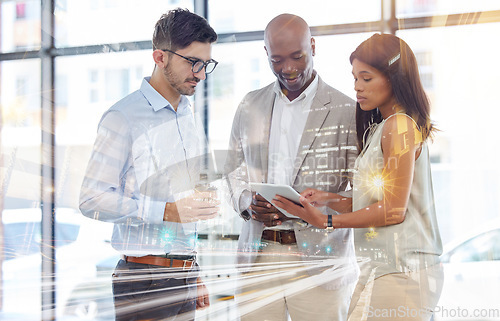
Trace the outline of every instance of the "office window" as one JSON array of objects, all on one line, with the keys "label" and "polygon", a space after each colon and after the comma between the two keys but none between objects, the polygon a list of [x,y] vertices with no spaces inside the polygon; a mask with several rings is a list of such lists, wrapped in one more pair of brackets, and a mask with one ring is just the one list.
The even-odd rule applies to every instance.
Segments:
[{"label": "office window", "polygon": [[[1,62],[0,69],[1,69],[0,82],[0,105],[2,110],[3,120],[3,128],[14,128],[29,127],[33,129],[39,128],[40,112],[40,81],[39,77],[33,77],[33,74],[39,74],[40,70],[40,66],[39,61],[26,59],[18,61]],[[22,139],[22,137],[17,137],[17,139]]]},{"label": "office window", "polygon": [[432,58],[432,53],[427,51],[420,51],[414,52],[418,64],[420,77],[421,77],[422,84],[428,95],[433,93],[434,82],[433,81],[434,79],[432,65],[433,67]]},{"label": "office window", "polygon": [[[396,0],[396,15],[398,18],[417,17],[423,16],[442,15],[479,12],[491,10],[500,10],[500,3],[495,0],[479,0],[475,1],[461,0]],[[464,16],[464,21],[468,20],[473,21],[474,19],[474,15]]]},{"label": "office window", "polygon": [[153,32],[155,23],[163,13],[176,7],[180,7],[193,10],[193,5],[191,0],[174,1],[138,0],[117,1],[101,0],[84,1],[76,0],[65,0],[65,5],[57,8],[56,17],[57,21],[56,28],[56,45],[60,47],[79,46],[96,44],[126,42],[150,40]]},{"label": "office window", "polygon": [[30,319],[39,318],[40,312],[41,289],[40,282],[30,282],[40,277],[40,255],[39,251],[40,239],[39,222],[40,214],[36,220],[34,212],[40,213],[40,188],[41,184],[40,173],[41,168],[40,151],[41,144],[40,111],[40,77],[32,77],[40,74],[40,64],[38,60],[27,59],[18,61],[5,61],[0,63],[0,106],[2,114],[1,134],[0,183],[2,211],[1,217],[4,231],[4,241],[2,249],[2,296],[3,302],[2,313],[24,313]]},{"label": "office window", "polygon": [[285,13],[297,14],[304,18],[310,26],[331,25],[336,24],[360,22],[373,21],[379,20],[381,15],[381,2],[376,0],[327,1],[316,0],[306,1],[286,1],[288,2],[259,0],[255,1],[246,1],[240,2],[236,6],[232,0],[219,0],[217,1],[209,1],[210,21],[215,30],[220,33],[226,33],[250,31],[263,30],[269,21],[278,14]]},{"label": "office window", "polygon": [[8,52],[18,50],[30,50],[39,48],[41,42],[40,29],[40,1],[32,0],[26,0],[22,1],[0,1],[0,32],[2,36],[0,38],[0,52]]},{"label": "office window", "polygon": [[[496,105],[497,82],[493,79],[500,71],[494,42],[489,41],[492,34],[500,34],[500,23],[399,31],[397,35],[403,38],[416,52],[425,53],[423,68],[431,70],[433,85],[430,92],[432,117],[440,131],[431,146],[431,154],[441,162],[433,166],[434,186],[442,236],[444,244],[470,230],[471,226],[497,217],[500,209],[500,184],[500,170],[488,160],[497,158],[496,148],[492,148],[498,141],[496,130],[500,112]],[[467,196],[470,189],[476,190],[473,196]]]},{"label": "office window", "polygon": [[[126,95],[140,87],[143,77],[151,75],[153,66],[150,50],[102,54],[60,57],[56,61],[56,69],[58,77],[64,76],[67,80],[65,86],[68,93],[68,102],[66,108],[59,108],[56,126],[61,133],[59,142],[72,145],[78,145],[83,144],[90,148],[94,141],[98,122],[104,111]],[[85,164],[88,159],[82,160]]]},{"label": "office window", "polygon": [[239,103],[246,93],[259,88],[272,82],[274,77],[269,67],[266,54],[263,45],[263,41],[252,41],[254,42],[232,43],[216,44],[212,51],[212,55],[216,60],[220,62],[218,66],[210,76],[213,80],[212,90],[209,97],[209,141],[213,149],[227,149],[229,141],[229,136],[233,117]]},{"label": "office window", "polygon": [[129,81],[130,83],[129,74],[129,69],[114,69],[110,70],[106,70],[104,73],[105,88],[105,100],[118,100],[122,98],[129,93]]},{"label": "office window", "polygon": [[68,93],[67,80],[67,76],[65,75],[58,75],[55,81],[55,85],[58,89],[55,94],[57,94],[55,96],[56,104],[57,108],[63,108],[67,107],[68,101]]}]

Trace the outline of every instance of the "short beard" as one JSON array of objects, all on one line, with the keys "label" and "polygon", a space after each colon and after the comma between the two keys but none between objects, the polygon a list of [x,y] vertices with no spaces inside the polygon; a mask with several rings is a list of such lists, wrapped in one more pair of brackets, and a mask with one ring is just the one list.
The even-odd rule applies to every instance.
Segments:
[{"label": "short beard", "polygon": [[186,79],[183,81],[179,80],[179,79],[171,70],[169,62],[165,67],[164,66],[163,72],[167,80],[171,87],[175,89],[179,94],[187,96],[191,96],[194,95],[196,87],[186,86],[188,85],[184,86],[187,81],[196,81],[197,83],[201,80],[195,77],[193,78]]}]

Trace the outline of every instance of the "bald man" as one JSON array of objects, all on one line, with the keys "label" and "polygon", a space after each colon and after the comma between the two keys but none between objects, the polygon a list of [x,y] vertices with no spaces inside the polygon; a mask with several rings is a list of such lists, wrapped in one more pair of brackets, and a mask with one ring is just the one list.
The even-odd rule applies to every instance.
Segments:
[{"label": "bald man", "polygon": [[[271,69],[276,77],[276,81],[261,89],[248,93],[240,104],[234,118],[229,148],[236,154],[226,162],[226,173],[234,207],[244,220],[238,246],[238,261],[241,273],[236,298],[242,320],[286,320],[288,313],[292,320],[345,320],[352,292],[359,272],[355,259],[351,229],[336,230],[316,228],[299,219],[287,217],[260,195],[253,192],[249,182],[289,185],[300,193],[307,188],[316,188],[336,193],[346,193],[357,154],[354,116],[355,102],[340,92],[324,83],[312,66],[315,53],[315,41],[306,22],[298,16],[283,13],[270,21],[265,30],[265,49]],[[334,215],[328,207],[321,209],[327,215]]]}]

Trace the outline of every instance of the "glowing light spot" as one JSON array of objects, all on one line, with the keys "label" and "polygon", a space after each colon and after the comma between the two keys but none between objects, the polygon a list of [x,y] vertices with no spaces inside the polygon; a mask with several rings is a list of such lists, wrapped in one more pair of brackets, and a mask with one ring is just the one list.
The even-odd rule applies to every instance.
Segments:
[{"label": "glowing light spot", "polygon": [[383,188],[384,186],[384,180],[382,176],[378,175],[377,175],[372,178],[372,183],[374,187],[379,188]]},{"label": "glowing light spot", "polygon": [[174,241],[175,237],[175,232],[168,228],[169,227],[164,227],[162,231],[160,233],[160,237],[162,241],[166,243],[170,243]]},{"label": "glowing light spot", "polygon": [[191,246],[194,246],[196,243],[197,237],[196,235],[192,235],[190,236],[188,241]]},{"label": "glowing light spot", "polygon": [[303,247],[307,247],[307,243],[305,242],[303,242],[302,245]]},{"label": "glowing light spot", "polygon": [[372,198],[381,200],[384,194],[389,193],[394,195],[394,184],[395,178],[391,178],[388,171],[374,167],[373,168],[369,165],[365,167],[367,168],[359,169],[358,185],[357,190],[364,191],[364,194]]},{"label": "glowing light spot", "polygon": [[367,241],[370,241],[378,236],[378,234],[375,230],[375,228],[371,227],[370,229],[369,227],[369,232],[365,233],[365,237]]},{"label": "glowing light spot", "polygon": [[332,249],[330,246],[327,246],[325,249],[325,250],[327,253],[331,253]]}]

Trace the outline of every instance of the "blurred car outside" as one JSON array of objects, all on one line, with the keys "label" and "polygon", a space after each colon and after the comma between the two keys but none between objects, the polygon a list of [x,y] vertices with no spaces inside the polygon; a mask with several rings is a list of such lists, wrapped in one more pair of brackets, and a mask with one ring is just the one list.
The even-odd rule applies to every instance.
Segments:
[{"label": "blurred car outside", "polygon": [[[112,299],[111,292],[111,273],[106,275],[98,272],[96,267],[98,263],[108,258],[117,258],[117,252],[111,247],[110,243],[112,224],[97,221],[84,217],[77,209],[65,208],[57,208],[55,216],[55,243],[56,259],[55,266],[56,272],[55,279],[56,319],[71,319],[71,315],[78,319],[98,320],[98,311],[94,309],[91,303],[85,304],[87,308],[68,310],[68,303],[77,301],[81,304],[86,298],[78,299],[74,297],[76,288],[81,284],[95,284],[94,288],[86,288],[93,292],[93,301],[103,298],[107,300]],[[0,315],[0,319],[27,320],[39,320],[41,315],[41,293],[42,289],[41,274],[41,255],[40,251],[41,233],[41,212],[39,208],[26,208],[22,209],[7,209],[2,212],[2,221],[4,225],[3,267],[3,282],[2,289],[3,305]],[[97,289],[101,292],[93,291]]]},{"label": "blurred car outside", "polygon": [[446,245],[441,259],[444,271],[444,283],[442,293],[435,312],[434,320],[472,320],[476,321],[489,320],[500,320],[500,219],[485,223],[484,227],[477,230],[468,235]]}]

